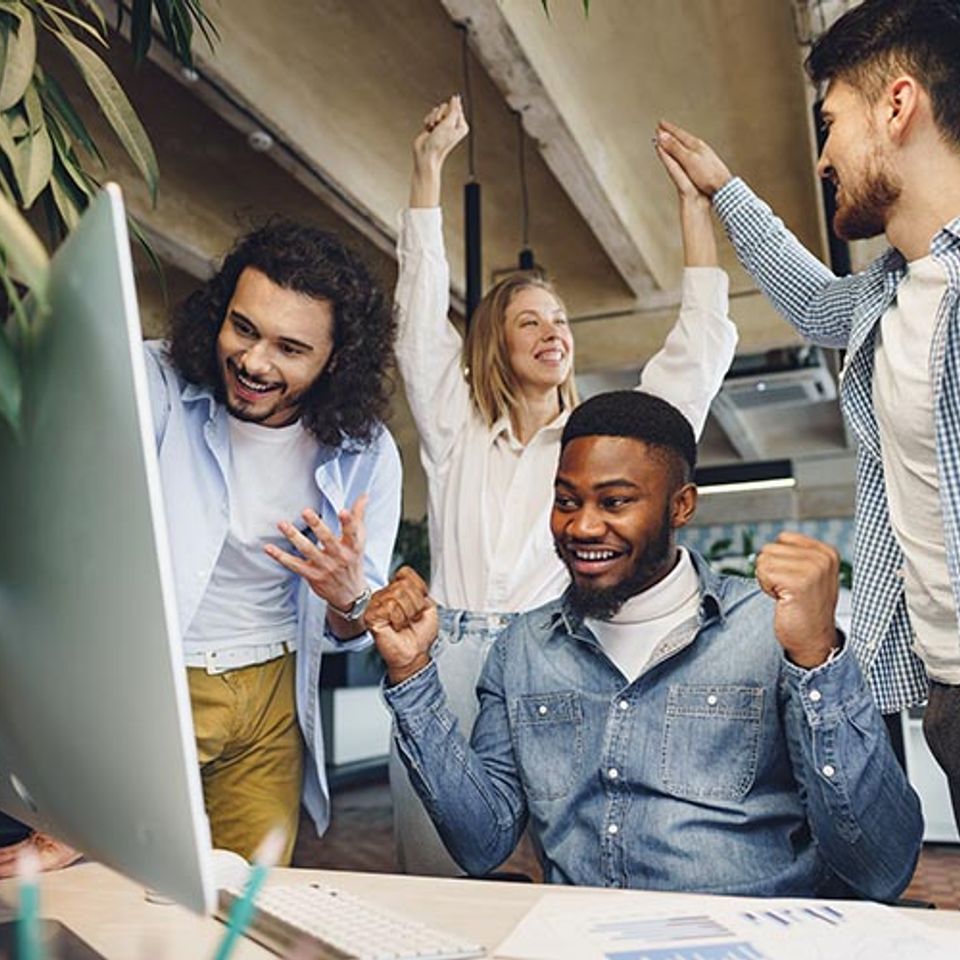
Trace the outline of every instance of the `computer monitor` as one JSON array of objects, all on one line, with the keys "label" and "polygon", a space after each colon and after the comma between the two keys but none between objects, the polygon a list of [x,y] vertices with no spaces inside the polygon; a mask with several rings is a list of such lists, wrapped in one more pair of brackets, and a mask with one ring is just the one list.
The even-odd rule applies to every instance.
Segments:
[{"label": "computer monitor", "polygon": [[25,362],[22,436],[0,423],[0,809],[75,846],[86,854],[201,913],[214,907],[209,828],[204,811],[178,623],[126,221],[119,187],[111,184],[99,194],[52,260],[50,286],[51,313]]}]

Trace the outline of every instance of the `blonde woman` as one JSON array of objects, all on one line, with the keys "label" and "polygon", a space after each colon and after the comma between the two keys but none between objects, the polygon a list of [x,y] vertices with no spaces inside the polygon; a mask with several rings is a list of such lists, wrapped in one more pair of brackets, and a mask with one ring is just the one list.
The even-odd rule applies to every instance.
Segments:
[{"label": "blonde woman", "polygon": [[[397,355],[407,397],[420,434],[421,458],[427,476],[432,595],[441,607],[441,632],[434,655],[449,704],[466,732],[471,729],[477,710],[475,684],[489,648],[514,614],[532,609],[561,594],[569,575],[554,552],[548,524],[561,431],[577,399],[573,370],[574,342],[564,305],[551,283],[520,274],[495,284],[475,310],[465,342],[448,319],[449,272],[443,245],[440,196],[443,161],[469,130],[457,95],[431,110],[414,142],[410,206],[402,215],[396,305],[399,325]],[[737,337],[727,314],[727,277],[718,269],[709,209],[694,192],[681,193],[686,265],[680,316],[660,352],[645,366],[638,386],[671,402],[685,414],[699,436],[711,402],[732,359]],[[409,783],[406,769],[395,754],[390,769],[399,868],[408,872],[447,875],[461,873],[447,853]]]}]

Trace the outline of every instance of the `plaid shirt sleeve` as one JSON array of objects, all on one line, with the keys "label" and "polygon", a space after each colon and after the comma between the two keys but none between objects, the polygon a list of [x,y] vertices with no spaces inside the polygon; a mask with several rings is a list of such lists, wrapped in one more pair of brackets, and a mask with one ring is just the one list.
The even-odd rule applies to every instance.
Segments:
[{"label": "plaid shirt sleeve", "polygon": [[806,340],[822,346],[844,348],[849,340],[852,319],[862,280],[860,276],[838,278],[799,242],[767,204],[757,197],[743,180],[735,177],[714,194],[713,204],[740,261],[775,307],[798,331]]}]

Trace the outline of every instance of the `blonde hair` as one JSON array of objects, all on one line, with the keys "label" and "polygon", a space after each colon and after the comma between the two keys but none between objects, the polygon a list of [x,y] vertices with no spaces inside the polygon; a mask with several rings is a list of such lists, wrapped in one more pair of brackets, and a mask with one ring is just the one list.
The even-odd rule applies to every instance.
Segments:
[{"label": "blonde hair", "polygon": [[[547,279],[528,273],[515,273],[501,280],[486,293],[474,311],[464,343],[463,361],[473,403],[488,427],[507,415],[512,415],[520,403],[519,385],[509,362],[505,331],[506,310],[515,295],[524,289],[535,288],[544,290],[554,297],[561,308],[566,309],[554,286]],[[557,388],[561,409],[571,409],[579,403],[572,364],[566,378]]]}]

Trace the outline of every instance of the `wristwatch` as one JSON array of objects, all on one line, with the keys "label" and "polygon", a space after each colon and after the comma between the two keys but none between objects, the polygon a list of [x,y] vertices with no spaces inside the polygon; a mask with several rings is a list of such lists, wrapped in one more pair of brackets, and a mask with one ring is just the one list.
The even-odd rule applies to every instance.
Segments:
[{"label": "wristwatch", "polygon": [[352,602],[350,606],[346,609],[340,609],[328,601],[328,608],[345,620],[353,622],[359,620],[363,615],[371,599],[372,594],[368,585]]}]

